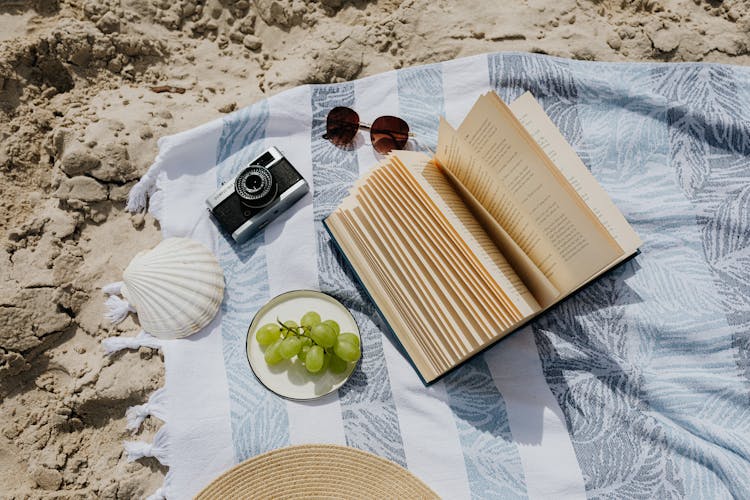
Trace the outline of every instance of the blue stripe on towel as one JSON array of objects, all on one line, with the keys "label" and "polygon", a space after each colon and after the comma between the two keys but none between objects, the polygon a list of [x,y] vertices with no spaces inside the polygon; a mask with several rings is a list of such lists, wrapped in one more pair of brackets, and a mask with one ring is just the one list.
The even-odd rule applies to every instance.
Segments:
[{"label": "blue stripe on towel", "polygon": [[[547,382],[562,408],[586,484],[587,493],[592,497],[669,498],[737,497],[748,491],[748,409],[738,402],[746,398],[746,389],[739,380],[732,333],[722,312],[724,286],[715,286],[703,255],[708,245],[693,224],[718,204],[710,205],[711,168],[717,163],[717,150],[737,150],[730,176],[736,179],[743,146],[732,141],[741,135],[730,129],[739,119],[727,117],[741,106],[720,106],[721,97],[731,97],[735,90],[710,66],[676,66],[592,64],[535,57],[495,57],[495,88],[509,95],[531,87],[559,127],[644,240],[641,256],[604,276],[539,319],[533,326]],[[710,123],[690,119],[707,104],[719,129],[709,130]],[[717,180],[722,196],[727,192],[727,184]]]},{"label": "blue stripe on towel", "polygon": [[321,221],[337,207],[359,175],[359,167],[356,150],[338,148],[322,137],[325,132],[325,124],[328,111],[335,106],[354,106],[354,84],[318,86],[312,88],[311,102],[312,110],[311,155],[313,167],[313,201],[318,248],[319,285],[321,290],[341,300],[351,311],[359,327],[363,346],[363,358],[351,378],[339,391],[339,395],[347,444],[379,455],[405,466],[406,462],[395,405],[392,396],[388,370],[384,360],[382,344],[383,336],[373,320],[377,316],[373,305],[367,300],[333,246]]},{"label": "blue stripe on towel", "polygon": [[[750,154],[750,74],[747,68],[716,66],[692,66],[677,74],[664,70],[657,91],[666,98],[669,105],[668,114],[670,157],[677,172],[677,178],[684,192],[695,203],[699,214],[697,221],[701,230],[703,253],[715,279],[725,296],[722,302],[728,323],[733,327],[733,344],[735,348],[735,363],[746,381],[750,381],[750,168],[748,158]],[[708,116],[702,110],[705,106],[712,111]],[[750,387],[746,397],[750,403]]]},{"label": "blue stripe on towel", "polygon": [[[218,259],[224,271],[226,285],[221,320],[224,358],[229,390],[232,435],[236,460],[241,461],[261,453],[284,446],[289,445],[289,429],[285,403],[280,398],[266,389],[250,371],[246,354],[246,337],[249,324],[254,314],[270,298],[263,232],[241,245],[235,245],[224,234],[219,238]],[[217,148],[217,185],[232,178],[250,161],[259,155],[265,148],[264,135],[269,116],[269,102],[264,100],[229,116],[225,119],[221,136]]]},{"label": "blue stripe on towel", "polygon": [[399,105],[399,116],[407,122],[415,136],[412,141],[416,149],[428,152],[436,150],[439,121],[439,117],[445,114],[442,67],[439,63],[426,66],[401,70],[397,74],[397,78]]},{"label": "blue stripe on towel", "polygon": [[447,375],[441,382],[444,386],[454,415],[465,462],[472,498],[482,499],[497,498],[507,499],[527,497],[525,480],[520,457],[510,429],[505,402],[495,384],[483,355],[475,357]]},{"label": "blue stripe on towel", "polygon": [[[659,345],[666,351],[662,363],[674,367],[669,376],[652,378],[649,385],[653,388],[650,404],[667,430],[669,444],[684,458],[682,466],[687,495],[707,497],[724,494],[735,498],[746,497],[750,487],[750,413],[746,373],[750,306],[750,188],[748,106],[748,81],[738,78],[748,70],[711,65],[686,65],[679,68],[661,67],[651,72],[655,92],[664,98],[670,171],[673,185],[685,196],[684,204],[696,215],[685,219],[682,230],[670,232],[683,238],[672,252],[681,258],[672,271],[682,279],[659,282],[660,290],[672,292],[673,283],[684,284],[682,295],[691,297],[686,307],[658,318],[668,326]],[[656,297],[663,305],[668,297]],[[655,302],[643,305],[655,310]]]},{"label": "blue stripe on towel", "polygon": [[[496,388],[484,359],[476,359],[460,368],[440,382],[446,389],[454,416],[464,456],[471,493],[474,498],[526,498],[526,489],[523,471],[517,447],[512,441],[504,400]],[[397,75],[399,102],[399,116],[405,119],[415,133],[417,149],[429,148],[435,150],[437,146],[437,130],[440,116],[445,114],[442,65],[437,64],[418,68],[400,70]]]},{"label": "blue stripe on towel", "polygon": [[[635,272],[636,263],[631,262],[590,285],[534,322],[534,330],[545,377],[563,412],[585,482],[587,494],[593,497],[620,495],[632,498],[669,498],[682,495],[682,485],[674,476],[675,463],[671,454],[664,449],[664,433],[642,411],[642,378],[638,356],[647,355],[651,346],[648,336],[640,337],[627,319],[626,308],[641,300],[625,281]],[[496,78],[491,80],[491,86],[507,96],[526,88],[530,89],[588,166],[596,171],[601,165],[591,166],[590,148],[597,152],[596,136],[584,143],[581,123],[576,106],[579,90],[568,62],[535,57],[493,57]],[[613,127],[596,122],[600,130],[609,130],[601,139],[606,142],[613,133]],[[610,116],[606,124],[616,124],[618,116]],[[589,121],[599,117],[588,116]]]}]

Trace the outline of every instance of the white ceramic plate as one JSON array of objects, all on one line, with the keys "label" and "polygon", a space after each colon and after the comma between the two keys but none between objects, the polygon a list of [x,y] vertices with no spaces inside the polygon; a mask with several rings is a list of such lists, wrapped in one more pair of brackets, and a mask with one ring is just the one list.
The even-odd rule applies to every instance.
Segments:
[{"label": "white ceramic plate", "polygon": [[292,399],[305,400],[321,397],[339,388],[348,380],[358,363],[352,363],[344,373],[335,374],[328,370],[323,373],[311,374],[296,357],[291,360],[285,360],[275,365],[269,366],[264,359],[264,347],[259,344],[255,337],[256,330],[267,323],[275,323],[278,317],[281,321],[293,320],[299,323],[301,317],[308,311],[317,311],[323,320],[332,319],[340,325],[341,332],[351,332],[359,336],[359,329],[350,311],[334,298],[321,292],[310,290],[298,290],[284,293],[273,298],[257,312],[248,330],[246,346],[249,363],[255,375],[268,389],[281,396]]}]

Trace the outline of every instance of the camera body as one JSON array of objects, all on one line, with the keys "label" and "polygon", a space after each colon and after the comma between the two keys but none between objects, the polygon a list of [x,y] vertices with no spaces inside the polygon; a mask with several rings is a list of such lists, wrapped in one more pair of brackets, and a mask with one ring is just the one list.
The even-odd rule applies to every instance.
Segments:
[{"label": "camera body", "polygon": [[206,200],[209,211],[221,228],[229,234],[238,243],[244,242],[263,228],[278,215],[290,207],[310,190],[306,181],[277,148],[272,147],[251,162],[236,176],[227,182]]}]

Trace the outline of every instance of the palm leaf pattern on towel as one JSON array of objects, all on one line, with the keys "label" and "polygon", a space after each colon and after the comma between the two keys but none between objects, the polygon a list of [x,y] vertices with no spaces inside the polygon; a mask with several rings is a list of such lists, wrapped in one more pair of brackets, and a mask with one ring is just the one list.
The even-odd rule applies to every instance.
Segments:
[{"label": "palm leaf pattern on towel", "polygon": [[[242,245],[235,245],[224,235],[219,239],[217,256],[224,271],[226,284],[224,300],[222,306],[221,327],[226,373],[228,380],[233,441],[236,461],[241,461],[260,453],[281,447],[289,444],[289,433],[285,405],[281,399],[263,387],[248,368],[246,352],[246,335],[249,321],[255,313],[269,298],[269,286],[262,232]],[[217,148],[217,187],[233,178],[239,171],[264,150],[265,127],[269,117],[269,107],[266,100],[241,110],[224,120],[221,136]]]},{"label": "palm leaf pattern on towel", "polygon": [[738,181],[749,179],[745,161],[734,165],[724,165],[719,173],[714,168],[729,156],[745,157],[750,151],[749,127],[746,118],[737,113],[743,106],[737,83],[730,68],[716,65],[695,65],[688,67],[663,67],[656,72],[659,76],[654,90],[667,99],[668,109],[670,155],[681,187],[689,199],[703,202],[718,201],[715,196],[731,191]]},{"label": "palm leaf pattern on towel", "polygon": [[313,200],[318,250],[317,261],[321,291],[331,294],[343,302],[351,311],[360,329],[363,353],[360,363],[347,384],[339,390],[339,395],[347,444],[382,456],[405,466],[406,462],[395,406],[392,396],[387,366],[383,362],[383,338],[373,319],[377,315],[374,306],[365,297],[337,251],[333,249],[330,237],[323,227],[322,219],[332,212],[347,194],[354,182],[359,176],[359,167],[356,151],[337,148],[324,138],[326,116],[329,110],[336,106],[354,106],[354,89],[352,84],[314,87],[312,91],[312,105],[313,119],[311,135],[314,191]]},{"label": "palm leaf pattern on towel", "polygon": [[448,395],[450,407],[454,414],[464,457],[467,475],[469,479],[472,498],[482,499],[489,498],[526,498],[526,486],[517,445],[513,441],[509,425],[504,399],[497,389],[483,356],[478,356],[447,375],[442,382]]},{"label": "palm leaf pattern on towel", "polygon": [[589,497],[606,497],[614,494],[627,498],[677,498],[684,495],[671,454],[665,444],[664,432],[657,423],[645,415],[642,366],[648,364],[652,355],[653,331],[641,336],[635,334],[633,327],[626,319],[626,305],[639,299],[624,282],[636,264],[630,263],[588,287],[536,323],[535,334],[547,380],[565,413],[569,429],[579,460]]},{"label": "palm leaf pattern on towel", "polygon": [[[717,281],[703,251],[701,216],[728,192],[746,146],[721,142],[739,140],[736,131],[716,130],[709,125],[739,126],[736,118],[701,117],[701,99],[708,99],[710,113],[726,112],[734,83],[719,80],[724,76],[721,71],[705,67],[629,66],[560,61],[524,56],[490,56],[491,85],[511,98],[524,88],[532,89],[555,122],[644,239],[643,255],[596,281],[535,322],[534,329],[546,378],[564,413],[590,497],[665,498],[735,496],[748,489],[748,482],[740,471],[748,468],[747,437],[733,442],[735,427],[747,417],[731,403],[748,389],[736,379],[735,358],[747,359],[736,334],[723,326],[725,307],[721,281]],[[718,178],[712,152],[721,154],[726,178]],[[715,445],[731,448],[737,455],[724,456],[715,452]],[[741,207],[727,205],[723,215],[740,213]],[[677,102],[671,93],[688,93],[687,102]],[[699,85],[692,82],[691,71],[703,76]],[[736,233],[746,230],[733,222]],[[706,193],[714,186],[718,194]]]},{"label": "palm leaf pattern on towel", "polygon": [[727,312],[727,321],[737,327],[733,342],[737,350],[736,362],[746,379],[750,381],[750,184],[735,195],[728,198],[718,209],[714,217],[710,218],[703,228],[703,245],[705,254],[710,266],[724,286],[723,298]]},{"label": "palm leaf pattern on towel", "polygon": [[[728,323],[734,327],[733,344],[736,349],[735,363],[746,379],[750,381],[749,351],[750,347],[750,282],[749,260],[750,246],[748,242],[750,226],[746,192],[750,183],[750,123],[748,119],[750,90],[750,72],[745,68],[733,68],[715,65],[685,67],[678,75],[672,70],[659,71],[658,92],[669,100],[670,153],[680,172],[700,160],[686,157],[685,143],[701,142],[706,144],[705,155],[699,158],[705,164],[700,171],[705,172],[699,189],[687,192],[698,212],[697,222],[701,228],[705,258],[712,271],[716,284],[723,291],[720,295]],[[746,394],[750,402],[750,388]]]}]

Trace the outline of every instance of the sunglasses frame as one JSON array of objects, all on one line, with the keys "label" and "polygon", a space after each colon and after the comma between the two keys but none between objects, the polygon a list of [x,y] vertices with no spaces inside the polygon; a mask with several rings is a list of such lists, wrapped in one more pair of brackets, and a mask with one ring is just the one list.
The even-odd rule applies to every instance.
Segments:
[{"label": "sunglasses frame", "polygon": [[[326,132],[323,137],[339,147],[351,145],[355,140],[357,132],[361,129],[370,131],[371,142],[374,149],[381,154],[387,154],[394,149],[400,149],[404,147],[410,138],[415,137],[414,133],[410,131],[408,123],[400,117],[389,115],[385,115],[378,117],[371,123],[364,122],[359,119],[359,114],[354,110],[345,106],[338,106],[331,109],[326,118]],[[356,118],[356,122],[339,118],[338,121],[353,128],[356,124],[356,129],[349,139],[345,140],[341,137],[334,139],[331,129],[331,115],[337,111],[345,111],[355,115],[349,118]],[[394,133],[399,134],[404,133],[398,130],[378,129],[373,129],[373,125],[379,120],[385,118],[389,118],[397,120],[403,123],[406,128],[406,139],[401,146],[393,136]],[[389,135],[395,146],[382,152],[376,145],[377,140],[373,136],[374,131]]]}]

